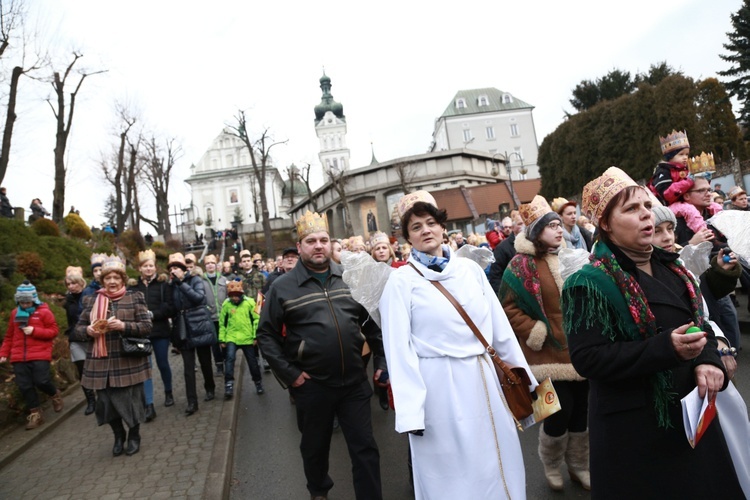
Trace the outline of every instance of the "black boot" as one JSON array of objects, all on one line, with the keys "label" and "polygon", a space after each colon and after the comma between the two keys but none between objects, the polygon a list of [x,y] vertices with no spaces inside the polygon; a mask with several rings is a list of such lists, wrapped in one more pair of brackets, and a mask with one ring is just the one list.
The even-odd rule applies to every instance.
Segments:
[{"label": "black boot", "polygon": [[89,415],[95,412],[96,406],[96,399],[94,390],[83,388],[84,393],[87,401],[87,405],[84,414]]},{"label": "black boot", "polygon": [[389,408],[389,401],[387,388],[377,386],[376,390],[378,394],[379,404],[381,408],[386,412]]},{"label": "black boot", "polygon": [[174,401],[173,394],[171,391],[166,391],[165,394],[165,401],[164,405],[165,407],[169,407],[174,405]]},{"label": "black boot", "polygon": [[150,422],[154,420],[155,419],[157,415],[153,404],[150,404],[146,406],[145,416],[145,420],[146,422]]},{"label": "black boot", "polygon": [[185,413],[188,417],[189,416],[193,414],[197,411],[198,411],[198,405],[196,401],[190,401],[189,400],[187,410],[186,408]]},{"label": "black boot", "polygon": [[113,456],[120,456],[123,452],[123,445],[126,438],[126,433],[122,423],[122,419],[117,419],[110,422],[110,425],[113,430],[115,437],[114,445],[112,450]]},{"label": "black boot", "polygon": [[140,448],[140,439],[139,430],[140,424],[131,427],[128,433],[126,455],[131,456],[138,452]]},{"label": "black boot", "polygon": [[215,396],[214,390],[206,390],[206,394],[204,400],[206,402],[214,400]]}]

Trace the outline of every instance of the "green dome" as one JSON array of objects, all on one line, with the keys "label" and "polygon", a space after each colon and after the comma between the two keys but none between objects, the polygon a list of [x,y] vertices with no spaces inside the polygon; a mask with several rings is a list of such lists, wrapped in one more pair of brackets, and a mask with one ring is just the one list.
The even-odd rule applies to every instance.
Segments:
[{"label": "green dome", "polygon": [[314,109],[316,123],[321,121],[326,112],[330,111],[338,118],[343,120],[345,117],[343,111],[343,105],[335,101],[330,91],[332,86],[330,78],[324,74],[320,79],[320,87],[323,91],[321,101]]}]

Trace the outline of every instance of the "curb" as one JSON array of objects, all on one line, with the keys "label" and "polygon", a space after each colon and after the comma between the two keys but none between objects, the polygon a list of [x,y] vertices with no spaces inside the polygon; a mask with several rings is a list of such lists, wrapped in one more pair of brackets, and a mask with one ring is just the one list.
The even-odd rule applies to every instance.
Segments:
[{"label": "curb", "polygon": [[238,349],[235,364],[237,376],[235,376],[234,395],[230,403],[225,401],[219,419],[213,447],[211,454],[207,476],[201,498],[211,500],[224,500],[230,497],[231,482],[233,469],[234,447],[239,407],[242,390],[242,382],[245,371],[244,355]]},{"label": "curb", "polygon": [[26,431],[23,424],[4,435],[2,448],[0,448],[0,470],[10,463],[34,444],[50,433],[63,422],[87,403],[80,389],[80,383],[76,382],[65,390],[62,394],[65,404],[61,413],[49,415],[50,404],[46,404],[42,407],[45,414],[45,424],[41,427],[34,431]]}]

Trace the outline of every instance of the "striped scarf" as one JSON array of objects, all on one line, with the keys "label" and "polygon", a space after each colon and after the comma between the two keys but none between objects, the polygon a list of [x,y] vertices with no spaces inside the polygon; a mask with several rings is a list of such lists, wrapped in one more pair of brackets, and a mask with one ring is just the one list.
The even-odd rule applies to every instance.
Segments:
[{"label": "striped scarf", "polygon": [[[111,301],[118,301],[126,294],[127,290],[124,286],[115,293],[108,293],[103,287],[96,292],[96,297],[91,311],[90,320],[90,324],[94,324],[97,320],[107,320],[107,317]],[[97,358],[102,358],[108,356],[106,345],[105,334],[95,336],[92,352],[92,357]]]}]

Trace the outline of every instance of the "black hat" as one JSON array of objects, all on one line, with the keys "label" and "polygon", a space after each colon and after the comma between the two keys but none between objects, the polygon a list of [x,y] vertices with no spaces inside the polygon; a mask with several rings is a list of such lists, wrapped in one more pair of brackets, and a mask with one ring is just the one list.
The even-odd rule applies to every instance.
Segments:
[{"label": "black hat", "polygon": [[299,256],[299,253],[296,247],[289,247],[283,250],[282,257],[286,256],[287,254],[292,253]]}]

